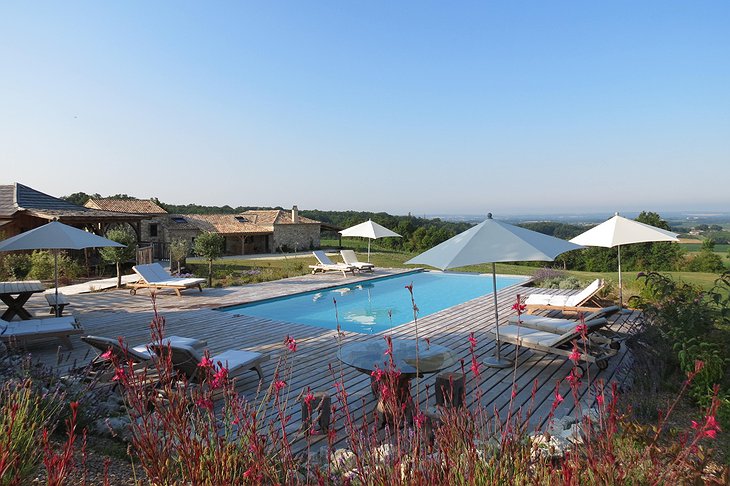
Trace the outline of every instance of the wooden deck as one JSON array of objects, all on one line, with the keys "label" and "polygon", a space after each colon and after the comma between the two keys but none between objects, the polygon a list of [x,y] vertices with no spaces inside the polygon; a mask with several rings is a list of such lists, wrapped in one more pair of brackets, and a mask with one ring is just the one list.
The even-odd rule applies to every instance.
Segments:
[{"label": "wooden deck", "polygon": [[[288,428],[293,432],[299,428],[301,417],[297,398],[303,389],[329,392],[336,404],[335,378],[343,380],[349,396],[350,410],[357,419],[371,413],[374,403],[370,390],[370,377],[340,364],[336,357],[338,339],[336,331],[298,324],[281,322],[216,311],[218,307],[325,288],[405,272],[401,270],[380,269],[373,274],[344,277],[340,274],[310,275],[239,287],[188,290],[179,298],[171,291],[157,293],[157,309],[166,318],[166,334],[206,339],[212,355],[232,348],[270,353],[271,359],[263,365],[267,386],[271,382],[280,356],[287,350],[283,344],[286,335],[297,339],[298,350],[290,356],[291,373],[282,377],[288,384],[289,411],[292,415]],[[475,353],[480,361],[494,353],[495,343],[490,333],[495,327],[493,299],[491,294],[418,319],[418,336],[455,350],[467,369],[467,401],[473,407],[480,388],[483,409],[506,415],[510,400],[514,369],[495,369],[482,367],[481,379],[477,380],[470,371],[469,335],[473,331],[478,341]],[[133,345],[149,341],[149,324],[153,315],[151,298],[145,290],[132,297],[126,289],[73,296],[71,309],[88,334],[110,337],[123,336]],[[566,358],[522,349],[515,377],[518,388],[512,409],[523,407],[533,409],[531,425],[540,426],[552,408],[557,382],[564,400],[555,412],[556,418],[571,413],[575,404],[565,379],[573,365]],[[612,358],[607,370],[601,371],[593,364],[584,378],[580,400],[584,406],[593,403],[594,384],[597,380],[622,382],[631,366],[631,355],[623,346],[618,355]],[[515,286],[499,291],[498,302],[500,320],[503,324],[515,311],[511,310],[517,295],[546,290]],[[55,342],[47,341],[28,345],[33,357],[47,364],[56,365],[59,352]],[[62,353],[61,367],[84,363],[93,356],[88,347],[73,336],[74,350]],[[421,409],[434,405],[434,375],[413,381],[414,398],[417,385]],[[238,390],[251,401],[257,398],[257,378],[254,372],[242,375]],[[41,296],[34,296],[25,307],[38,315],[47,316],[47,304]],[[414,322],[394,328],[392,335],[399,338],[414,338],[416,331]],[[635,314],[619,314],[613,321],[613,330],[625,331]],[[341,343],[370,339],[382,339],[381,335],[367,335],[345,332]],[[313,436],[311,447],[319,447],[326,439],[322,436]],[[514,347],[505,344],[502,354],[513,357]],[[300,450],[308,445],[300,439],[293,447]],[[340,433],[337,445],[343,447],[346,438]],[[460,371],[462,365],[457,363],[449,371]],[[538,385],[532,402],[532,391],[535,381]],[[418,288],[413,289],[418,304]],[[404,288],[404,299],[410,298]],[[426,384],[432,389],[427,395]]]}]

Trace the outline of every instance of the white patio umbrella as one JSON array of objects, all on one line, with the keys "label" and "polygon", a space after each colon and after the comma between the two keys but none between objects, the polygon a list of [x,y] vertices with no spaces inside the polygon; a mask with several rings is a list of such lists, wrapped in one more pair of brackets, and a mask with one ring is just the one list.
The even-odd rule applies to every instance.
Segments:
[{"label": "white patio umbrella", "polygon": [[[55,289],[56,302],[58,302],[58,251],[65,249],[81,249],[97,247],[124,247],[125,245],[116,242],[96,235],[92,233],[72,227],[56,221],[53,221],[42,226],[7,239],[0,242],[0,251],[32,250],[39,249],[51,250],[54,255]],[[59,311],[59,306],[55,306],[57,315]]]},{"label": "white patio umbrella", "polygon": [[496,262],[539,261],[553,261],[556,256],[567,251],[582,248],[581,246],[567,241],[492,219],[492,214],[490,213],[485,221],[455,236],[406,262],[410,264],[425,264],[444,270],[473,264],[492,263],[494,309],[495,315],[496,353],[494,358],[489,358],[485,362],[488,366],[499,367],[510,367],[511,361],[502,359],[500,354],[499,321],[497,302],[496,273]]},{"label": "white patio umbrella", "polygon": [[339,232],[342,236],[353,237],[363,237],[368,238],[368,262],[370,262],[370,248],[371,240],[386,237],[400,237],[402,236],[377,223],[370,220],[345,229]]},{"label": "white patio umbrella", "polygon": [[621,265],[621,256],[620,249],[621,245],[649,242],[672,241],[676,242],[678,234],[633,220],[621,216],[617,212],[613,217],[570,240],[571,242],[585,246],[608,247],[606,248],[618,247],[619,302],[623,308]]}]

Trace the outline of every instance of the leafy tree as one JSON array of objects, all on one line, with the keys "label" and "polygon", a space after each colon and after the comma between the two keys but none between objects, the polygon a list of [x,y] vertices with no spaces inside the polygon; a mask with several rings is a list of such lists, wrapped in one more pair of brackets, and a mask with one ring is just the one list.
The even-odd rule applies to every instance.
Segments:
[{"label": "leafy tree", "polygon": [[180,262],[185,260],[189,253],[190,249],[190,242],[186,239],[180,238],[176,238],[171,241],[170,246],[170,252],[171,268],[173,263],[173,262],[177,263],[177,272],[180,273]]},{"label": "leafy tree", "polygon": [[711,238],[707,238],[702,241],[701,247],[701,251],[710,251],[710,252],[714,251],[715,245],[715,241]]},{"label": "leafy tree", "polygon": [[196,254],[206,259],[209,265],[208,280],[208,286],[212,286],[213,265],[213,261],[221,257],[224,251],[224,237],[217,233],[205,232],[196,237],[194,244],[194,249]]},{"label": "leafy tree", "polygon": [[121,288],[121,264],[127,261],[134,260],[136,256],[137,243],[136,236],[131,230],[126,227],[115,227],[108,230],[106,234],[106,238],[127,246],[123,247],[103,247],[98,250],[103,261],[110,263],[114,263],[116,267],[117,281],[117,288]]}]

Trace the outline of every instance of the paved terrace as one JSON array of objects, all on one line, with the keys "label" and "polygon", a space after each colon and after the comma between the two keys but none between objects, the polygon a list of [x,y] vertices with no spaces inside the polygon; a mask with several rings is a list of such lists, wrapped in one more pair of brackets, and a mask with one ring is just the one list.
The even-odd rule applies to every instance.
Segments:
[{"label": "paved terrace", "polygon": [[[215,311],[217,307],[314,290],[405,272],[405,270],[380,269],[374,273],[344,277],[338,273],[309,275],[238,287],[186,290],[180,298],[171,291],[159,292],[157,298],[158,311],[166,318],[167,334],[206,339],[212,355],[231,348],[253,350],[270,354],[271,359],[263,365],[267,387],[271,382],[279,357],[285,350],[282,342],[288,334],[298,341],[298,350],[290,358],[291,376],[283,378],[288,381],[289,412],[293,414],[288,428],[295,432],[300,426],[300,407],[296,400],[301,391],[308,387],[314,391],[328,391],[336,404],[334,382],[329,365],[343,377],[349,397],[350,408],[356,420],[371,412],[375,402],[370,392],[370,377],[340,364],[336,357],[338,346],[336,331]],[[147,291],[142,289],[135,297],[124,289],[72,296],[72,305],[66,309],[74,314],[89,334],[112,337],[123,336],[133,345],[149,341],[149,323],[153,315],[151,300]],[[455,350],[468,371],[470,360],[468,336],[473,331],[478,341],[476,356],[481,360],[494,353],[495,342],[488,332],[495,328],[492,293],[418,320],[418,336]],[[567,358],[522,350],[516,380],[519,387],[514,407],[533,408],[532,425],[542,425],[552,406],[557,382],[563,380],[559,392],[566,398],[554,414],[558,417],[571,413],[575,405],[565,379],[573,366]],[[502,417],[507,414],[514,370],[483,368],[480,386],[485,411],[499,410]],[[589,367],[590,380],[623,381],[631,364],[631,354],[622,346],[621,352],[611,360],[607,369],[600,372],[594,364]],[[502,324],[514,313],[512,306],[518,293],[526,295],[532,292],[571,293],[514,286],[499,292],[498,305]],[[76,335],[72,352],[63,351],[62,367],[85,362],[95,354]],[[59,351],[55,341],[32,343],[27,347],[34,357],[48,364],[56,364]],[[254,372],[243,374],[237,390],[250,400],[256,400],[258,380]],[[433,388],[435,376],[431,375],[419,380],[421,409],[434,405]],[[35,295],[25,306],[37,316],[48,316],[48,307],[42,296]],[[393,337],[415,338],[415,326],[412,322],[393,329]],[[613,323],[614,330],[626,330],[635,314],[618,314]],[[467,402],[473,405],[477,383],[472,373],[467,371]],[[377,336],[344,332],[343,343],[369,339],[381,339]],[[586,375],[580,399],[584,404],[592,404],[592,387],[586,386]],[[313,436],[313,450],[325,443],[323,436]],[[503,345],[503,353],[511,357],[515,348]],[[344,434],[340,432],[337,447],[346,447]],[[534,381],[538,384],[534,403],[530,403]],[[299,440],[294,450],[306,447],[306,441]],[[460,371],[461,365],[457,364],[447,371]],[[430,397],[425,396],[426,385],[430,386]],[[404,299],[409,297],[404,288]]]}]

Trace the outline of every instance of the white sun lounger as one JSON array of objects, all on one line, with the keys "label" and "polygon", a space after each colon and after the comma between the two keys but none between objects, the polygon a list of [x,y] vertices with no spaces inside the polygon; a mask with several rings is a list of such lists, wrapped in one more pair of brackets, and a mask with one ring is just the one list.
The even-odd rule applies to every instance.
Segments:
[{"label": "white sun lounger", "polygon": [[130,292],[133,296],[139,288],[160,289],[173,289],[179,297],[181,295],[181,291],[190,288],[197,288],[202,292],[201,284],[207,280],[200,278],[179,278],[173,277],[158,263],[151,264],[137,265],[132,268],[140,277],[140,281],[133,283],[128,283],[127,286],[131,288]]},{"label": "white sun lounger", "polygon": [[69,350],[73,347],[70,339],[70,335],[81,334],[84,332],[83,328],[73,316],[66,316],[64,317],[57,317],[34,319],[19,321],[12,321],[0,326],[0,340],[12,343],[23,343],[30,340],[57,337]]},{"label": "white sun lounger", "polygon": [[603,285],[602,280],[596,279],[589,285],[579,293],[571,295],[531,294],[527,298],[525,302],[528,315],[537,309],[548,310],[558,310],[564,312],[573,312],[596,311],[602,308],[599,306],[589,306]]},{"label": "white sun lounger", "polygon": [[356,267],[360,271],[366,271],[373,272],[375,267],[373,264],[366,262],[360,262],[357,257],[353,250],[341,250],[340,253],[345,264],[350,265]]},{"label": "white sun lounger", "polygon": [[318,272],[337,271],[342,272],[345,277],[348,271],[354,274],[356,267],[351,265],[333,262],[322,250],[317,250],[312,252],[319,262],[317,265],[309,265],[309,268],[312,269],[312,275]]}]

